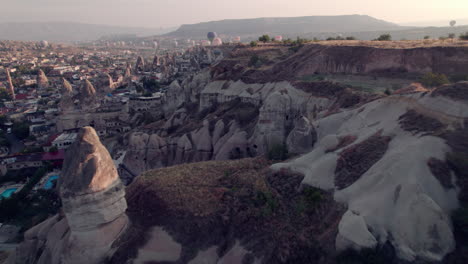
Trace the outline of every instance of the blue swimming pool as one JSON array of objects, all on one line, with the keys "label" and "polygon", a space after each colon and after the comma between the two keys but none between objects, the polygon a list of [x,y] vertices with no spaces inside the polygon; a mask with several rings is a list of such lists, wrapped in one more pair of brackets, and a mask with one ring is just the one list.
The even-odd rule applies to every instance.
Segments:
[{"label": "blue swimming pool", "polygon": [[1,193],[0,198],[1,199],[5,198],[9,198],[13,193],[15,193],[18,188],[11,188],[7,189]]},{"label": "blue swimming pool", "polygon": [[48,189],[52,189],[54,185],[53,186],[53,181],[56,181],[58,179],[59,175],[53,175],[49,177],[43,187],[43,189],[50,190]]}]

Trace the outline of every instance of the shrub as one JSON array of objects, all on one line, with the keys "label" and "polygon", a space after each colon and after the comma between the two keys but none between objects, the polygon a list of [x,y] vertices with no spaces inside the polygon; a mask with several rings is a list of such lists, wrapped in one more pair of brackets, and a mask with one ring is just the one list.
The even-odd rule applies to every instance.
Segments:
[{"label": "shrub", "polygon": [[448,36],[448,38],[453,39],[456,37],[455,33],[449,33]]},{"label": "shrub", "polygon": [[391,91],[389,88],[386,88],[384,92],[384,94],[389,95],[391,95],[392,92]]},{"label": "shrub", "polygon": [[26,123],[14,123],[12,127],[12,133],[21,140],[25,139],[29,137],[29,125]]},{"label": "shrub", "polygon": [[261,38],[260,36],[258,40],[265,43],[270,41],[271,40],[270,36],[265,34],[266,35],[262,35]]},{"label": "shrub", "polygon": [[444,74],[431,73],[433,72],[429,73],[425,73],[427,74],[423,75],[420,81],[424,86],[429,87],[436,87],[445,84],[449,83],[449,81],[446,75]]},{"label": "shrub", "polygon": [[251,47],[255,47],[259,45],[258,44],[256,41],[251,41],[250,44]]},{"label": "shrub", "polygon": [[280,161],[285,160],[287,159],[289,154],[288,151],[286,144],[277,143],[273,143],[269,149],[268,154],[268,159],[276,161]]},{"label": "shrub", "polygon": [[424,38],[425,40],[430,39],[430,36],[424,36]]},{"label": "shrub", "polygon": [[459,37],[460,40],[468,40],[468,32],[464,33],[466,34],[461,34]]},{"label": "shrub", "polygon": [[260,59],[258,55],[257,54],[253,54],[255,55],[252,55],[249,61],[249,64],[247,65],[252,66],[257,66],[258,62],[259,64]]},{"label": "shrub", "polygon": [[384,34],[380,35],[377,39],[379,41],[391,41],[392,39],[391,35],[389,34]]},{"label": "shrub", "polygon": [[279,207],[279,203],[275,196],[272,193],[268,192],[263,192],[259,191],[256,195],[254,202],[254,205],[262,207],[262,211],[261,212],[262,216],[269,216],[273,214]]},{"label": "shrub", "polygon": [[352,36],[348,36],[350,37],[346,37],[346,40],[356,40],[356,38]]},{"label": "shrub", "polygon": [[12,98],[8,91],[4,88],[0,88],[0,99],[3,100],[10,101]]},{"label": "shrub", "polygon": [[302,191],[302,198],[301,198],[296,206],[296,210],[300,213],[304,211],[310,211],[314,209],[323,199],[324,198],[322,192],[318,189],[313,187],[307,186],[306,185]]},{"label": "shrub", "polygon": [[295,45],[289,48],[289,50],[295,53],[299,51],[303,46],[302,44],[298,44],[300,45]]},{"label": "shrub", "polygon": [[58,152],[58,148],[55,146],[54,146],[50,148],[49,151],[50,153],[54,153]]}]

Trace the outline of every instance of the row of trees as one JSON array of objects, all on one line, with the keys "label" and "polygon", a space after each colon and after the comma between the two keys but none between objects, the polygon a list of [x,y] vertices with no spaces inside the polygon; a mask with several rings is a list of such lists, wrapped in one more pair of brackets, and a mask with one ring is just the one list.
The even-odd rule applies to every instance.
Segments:
[{"label": "row of trees", "polygon": [[[314,38],[313,40],[305,39],[298,37],[297,40],[292,40],[288,38],[288,39],[282,41],[283,44],[301,45],[308,42],[316,42],[321,40]],[[349,36],[345,37],[341,36],[331,37],[326,38],[326,41],[345,40],[356,40],[355,36]],[[377,38],[372,41],[391,41],[393,37],[389,34],[383,34]],[[276,41],[268,35],[263,35],[258,38],[259,42],[267,43],[268,42]],[[440,40],[451,39],[455,39],[457,34],[451,33],[446,37],[439,37]],[[468,40],[468,31],[464,34],[459,35],[459,40]],[[258,41],[251,41],[250,46],[254,47],[258,45]],[[429,36],[424,36],[425,40],[432,38]]]}]

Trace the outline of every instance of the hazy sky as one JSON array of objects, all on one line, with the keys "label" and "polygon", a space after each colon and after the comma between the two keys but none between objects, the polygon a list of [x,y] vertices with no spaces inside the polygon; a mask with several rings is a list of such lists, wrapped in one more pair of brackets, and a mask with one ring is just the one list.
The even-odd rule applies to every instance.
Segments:
[{"label": "hazy sky", "polygon": [[468,0],[0,0],[1,13],[0,22],[37,21],[69,21],[89,23],[152,27],[167,27],[199,22],[235,18],[273,17],[323,15],[364,14],[396,23],[420,21],[445,20],[468,17]]}]

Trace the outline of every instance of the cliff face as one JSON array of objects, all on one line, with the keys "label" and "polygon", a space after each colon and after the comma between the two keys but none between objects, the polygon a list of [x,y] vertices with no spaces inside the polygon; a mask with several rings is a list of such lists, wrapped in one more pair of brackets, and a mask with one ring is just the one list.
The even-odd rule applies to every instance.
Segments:
[{"label": "cliff face", "polygon": [[[213,67],[213,73],[216,78],[226,80],[242,80],[248,83],[262,83],[275,81],[292,80],[305,76],[317,74],[355,74],[377,76],[391,76],[396,77],[400,76],[420,74],[428,72],[442,73],[448,75],[466,74],[468,55],[468,47],[430,47],[402,48],[346,45],[306,44],[298,49],[297,53],[287,56],[280,56],[268,61],[269,56],[262,54],[268,49],[252,52],[244,51],[240,48],[233,51],[231,59],[223,61]],[[253,68],[248,66],[249,59],[255,54],[267,61],[267,65],[260,68]],[[281,50],[281,47],[275,49]]]},{"label": "cliff face", "polygon": [[10,263],[101,263],[110,253],[111,245],[126,228],[128,221],[125,212],[127,207],[124,188],[120,181],[112,160],[108,152],[100,142],[96,132],[90,127],[81,128],[77,141],[70,148],[66,155],[63,171],[59,181],[59,190],[63,205],[63,213],[47,220],[26,232],[24,241],[18,248],[15,255],[10,258]]},{"label": "cliff face", "polygon": [[443,73],[448,75],[455,74],[463,74],[466,70],[466,62],[468,58],[468,48],[458,47],[439,47],[423,48],[401,49],[391,49],[367,47],[326,46],[318,45],[306,45],[294,56],[290,58],[272,71],[278,73],[284,69],[288,69],[288,71],[294,73],[294,76],[300,76],[318,73],[368,74],[384,74],[421,73],[430,72]]}]

